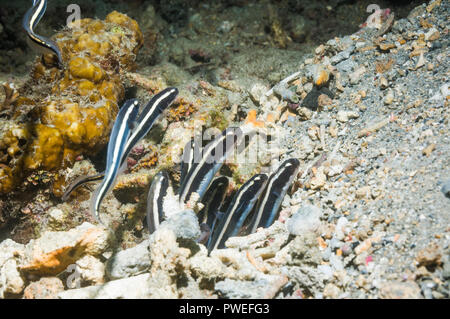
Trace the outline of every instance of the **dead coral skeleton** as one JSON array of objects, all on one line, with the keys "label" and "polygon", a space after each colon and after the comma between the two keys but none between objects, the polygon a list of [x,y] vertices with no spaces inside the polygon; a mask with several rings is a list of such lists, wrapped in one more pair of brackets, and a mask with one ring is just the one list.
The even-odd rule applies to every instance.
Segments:
[{"label": "dead coral skeleton", "polygon": [[4,100],[0,105],[0,114],[5,114],[6,112],[9,117],[14,111],[14,104],[17,100],[19,96],[19,94],[16,90],[13,83],[10,83],[6,82],[2,84],[4,91],[5,96]]}]

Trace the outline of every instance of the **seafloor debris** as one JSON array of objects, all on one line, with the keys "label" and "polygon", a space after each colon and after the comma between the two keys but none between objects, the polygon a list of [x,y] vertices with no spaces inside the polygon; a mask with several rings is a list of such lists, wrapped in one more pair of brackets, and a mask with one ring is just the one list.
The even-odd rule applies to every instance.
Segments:
[{"label": "seafloor debris", "polygon": [[[368,17],[364,7],[353,20],[357,7],[347,2],[332,3],[325,16],[317,13],[322,6],[319,2],[303,1],[291,2],[304,21],[320,17],[316,28],[300,30],[306,32],[305,42],[331,26],[332,16],[345,16],[345,25],[356,25],[353,35],[325,38],[322,44],[303,54],[286,38],[287,51],[277,48],[273,26],[284,28],[290,36],[298,21],[282,21],[278,26],[267,19],[267,7],[251,1],[228,7],[200,6],[189,13],[189,25],[178,30],[161,18],[159,10],[145,10],[135,16],[155,29],[143,30],[145,34],[158,34],[154,56],[138,58],[140,68],[124,83],[135,87],[139,100],[168,86],[178,86],[181,95],[170,118],[164,117],[139,147],[131,171],[120,176],[116,188],[103,201],[103,214],[115,236],[95,252],[78,254],[61,273],[48,272],[48,264],[35,262],[33,271],[26,271],[32,259],[31,247],[44,256],[64,257],[65,247],[48,245],[44,238],[72,238],[75,243],[60,242],[69,247],[77,243],[76,235],[86,232],[76,227],[90,218],[88,206],[93,189],[86,188],[76,193],[69,202],[62,203],[48,195],[48,185],[43,182],[38,195],[27,197],[22,193],[23,207],[8,198],[1,201],[0,220],[7,220],[15,209],[22,209],[21,225],[31,221],[40,227],[16,228],[0,244],[1,297],[32,297],[38,295],[63,298],[417,298],[448,298],[450,274],[449,241],[449,176],[448,109],[450,98],[448,91],[448,2],[435,0],[417,7],[408,15],[392,3],[396,19],[385,20],[387,28],[382,36],[377,36],[378,28],[357,26]],[[278,218],[272,225],[249,235],[229,237],[223,249],[208,250],[197,238],[211,230],[200,226],[196,212],[202,205],[192,205],[192,210],[175,208],[153,233],[149,234],[144,219],[148,190],[156,172],[166,170],[175,187],[169,197],[175,197],[180,180],[180,158],[184,147],[197,130],[214,127],[221,131],[227,127],[247,124],[270,136],[270,148],[264,146],[258,152],[258,162],[245,165],[229,162],[219,170],[220,175],[227,176],[226,198],[230,199],[255,174],[268,174],[274,171],[272,160],[298,159],[300,171],[291,191],[283,197]],[[62,180],[99,172],[98,162],[88,157],[79,157],[74,165],[58,172]],[[188,50],[200,48],[209,55],[212,68],[189,69],[193,62]],[[49,178],[48,173],[30,178],[30,185]],[[308,94],[313,97],[312,108],[301,106]],[[333,94],[310,95],[324,88]],[[206,197],[215,195],[204,194],[202,204],[211,206]],[[295,16],[279,8],[278,15]],[[26,244],[30,237],[37,238],[33,243]],[[248,146],[257,145],[258,136]]]}]

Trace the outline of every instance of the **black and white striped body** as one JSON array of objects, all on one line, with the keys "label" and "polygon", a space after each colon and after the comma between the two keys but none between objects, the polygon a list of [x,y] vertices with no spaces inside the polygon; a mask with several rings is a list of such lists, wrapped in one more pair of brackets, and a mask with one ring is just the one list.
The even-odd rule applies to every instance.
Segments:
[{"label": "black and white striped body", "polygon": [[61,198],[63,202],[67,201],[71,193],[77,188],[82,185],[86,183],[101,180],[104,176],[104,172],[93,175],[87,176],[85,175],[77,177],[69,186],[66,190]]},{"label": "black and white striped body", "polygon": [[208,244],[208,251],[210,252],[215,249],[224,247],[224,243],[229,237],[236,236],[243,225],[248,215],[253,208],[263,190],[268,178],[266,174],[256,174],[240,188],[235,195],[227,211],[221,219],[218,219],[218,224],[213,231],[212,238]]},{"label": "black and white striped body", "polygon": [[147,223],[150,234],[154,232],[158,228],[164,217],[163,206],[163,200],[164,196],[166,196],[170,183],[168,175],[166,171],[161,171],[154,176],[154,177],[148,193],[147,200],[147,206],[146,213]]},{"label": "black and white striped body", "polygon": [[203,155],[201,159],[198,163],[194,162],[183,181],[183,183],[180,188],[180,203],[186,203],[194,192],[199,195],[199,201],[201,201],[211,181],[219,169],[221,168],[227,157],[233,150],[240,134],[240,128],[230,128],[223,131],[220,136],[219,136],[203,148]]},{"label": "black and white striped body", "polygon": [[207,191],[204,196],[202,203],[204,204],[204,208],[198,213],[199,223],[206,223],[213,231],[213,224],[216,217],[216,212],[219,211],[222,204],[224,200],[229,183],[229,179],[224,176],[219,176],[212,181]]},{"label": "black and white striped body", "polygon": [[[153,97],[147,104],[144,109],[140,114],[135,122],[137,123],[133,129],[131,135],[126,142],[122,157],[120,166],[125,167],[126,160],[130,152],[136,145],[150,130],[156,120],[165,108],[172,103],[178,93],[177,88],[167,88]],[[99,179],[105,175],[105,171],[98,174],[81,178],[74,181],[69,187],[63,196],[62,200],[65,201],[74,190],[85,183],[90,181]]]},{"label": "black and white striped body", "polygon": [[47,0],[34,0],[33,5],[26,13],[23,19],[22,23],[23,27],[27,34],[27,43],[35,50],[41,53],[46,54],[50,53],[56,55],[58,59],[59,66],[62,67],[63,65],[63,61],[60,49],[55,42],[43,36],[37,35],[34,30],[34,29],[41,19],[45,13],[47,5]]},{"label": "black and white striped body", "polygon": [[278,213],[279,208],[290,186],[297,175],[300,164],[299,159],[291,158],[282,163],[278,169],[270,176],[263,194],[259,201],[255,212],[251,220],[249,227],[249,232],[254,233],[258,227],[262,227],[266,228],[272,225]]},{"label": "black and white striped body", "polygon": [[114,185],[116,178],[118,175],[122,164],[122,160],[124,156],[125,144],[129,136],[140,105],[136,99],[132,99],[126,101],[119,111],[112,129],[108,145],[107,154],[107,162],[104,179],[94,193],[91,200],[91,211],[98,221],[99,213],[99,209],[101,202],[108,192]]},{"label": "black and white striped body", "polygon": [[136,123],[137,124],[128,140],[127,141],[124,152],[124,155],[122,159],[122,163],[126,161],[127,156],[140,140],[146,136],[157,119],[162,113],[174,100],[178,94],[178,89],[173,87],[165,89],[153,96],[151,100],[147,104],[137,118]]},{"label": "black and white striped body", "polygon": [[180,185],[184,185],[183,184],[188,173],[192,167],[194,163],[194,160],[199,158],[202,150],[200,143],[194,136],[184,147],[181,161],[180,170]]}]

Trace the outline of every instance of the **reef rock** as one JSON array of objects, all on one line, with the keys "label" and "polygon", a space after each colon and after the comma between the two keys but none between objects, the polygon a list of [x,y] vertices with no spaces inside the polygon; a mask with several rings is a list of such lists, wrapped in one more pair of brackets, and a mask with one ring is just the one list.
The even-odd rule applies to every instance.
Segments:
[{"label": "reef rock", "polygon": [[79,226],[66,232],[45,232],[40,238],[30,241],[26,248],[26,261],[18,268],[24,273],[42,276],[55,275],[65,270],[69,265],[74,264],[85,255],[97,256],[104,252],[108,247],[110,234],[104,227],[98,227],[86,222]]},{"label": "reef rock", "polygon": [[25,284],[17,268],[24,254],[24,245],[15,242],[10,239],[8,239],[0,243],[0,298],[4,298],[6,294],[17,294],[21,293],[23,289]]},{"label": "reef rock", "polygon": [[0,126],[0,194],[12,192],[26,174],[38,169],[51,170],[70,165],[81,154],[95,153],[106,144],[119,107],[118,103],[124,97],[124,88],[120,77],[121,72],[132,69],[136,55],[143,42],[143,37],[136,21],[123,14],[114,11],[108,15],[104,21],[91,19],[80,19],[53,37],[61,51],[64,63],[64,69],[56,68],[53,61],[47,56],[37,60],[31,72],[31,77],[18,92],[18,96],[9,106],[9,116]]}]

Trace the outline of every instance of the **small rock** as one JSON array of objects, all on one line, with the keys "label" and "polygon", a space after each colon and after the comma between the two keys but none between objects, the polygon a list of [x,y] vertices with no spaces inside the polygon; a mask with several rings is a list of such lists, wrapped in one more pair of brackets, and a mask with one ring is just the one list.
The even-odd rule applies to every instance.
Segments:
[{"label": "small rock", "polygon": [[337,254],[332,253],[329,260],[330,264],[335,271],[340,271],[344,269],[344,265],[341,257],[336,255]]},{"label": "small rock", "polygon": [[323,291],[323,296],[326,298],[334,299],[338,298],[341,293],[341,290],[335,285],[331,283],[328,283],[325,287]]},{"label": "small rock", "polygon": [[351,254],[352,250],[352,249],[351,245],[347,244],[343,244],[341,248],[343,256],[349,256]]},{"label": "small rock", "polygon": [[357,118],[359,117],[359,113],[355,111],[346,111],[342,110],[337,113],[336,118],[339,122],[348,122],[349,119]]},{"label": "small rock", "polygon": [[327,176],[331,177],[336,176],[342,173],[344,166],[342,165],[334,165],[330,167],[327,173]]},{"label": "small rock", "polygon": [[338,240],[342,240],[345,238],[346,232],[346,228],[349,222],[348,221],[346,217],[340,217],[338,220],[338,221],[335,228],[335,236]]},{"label": "small rock", "polygon": [[334,65],[344,60],[347,60],[353,52],[356,46],[352,45],[345,50],[337,54],[330,59],[330,62]]},{"label": "small rock", "polygon": [[387,51],[396,47],[395,43],[380,43],[379,46],[380,50],[385,51]]},{"label": "small rock", "polygon": [[394,94],[392,90],[389,90],[386,95],[384,99],[384,103],[387,105],[389,105],[393,103],[394,99]]},{"label": "small rock", "polygon": [[440,35],[439,31],[435,28],[433,26],[425,35],[425,40],[428,41],[433,41],[437,40],[440,36]]},{"label": "small rock", "polygon": [[318,265],[317,268],[320,271],[325,275],[325,279],[327,280],[331,280],[333,276],[334,271],[333,270],[329,265]]},{"label": "small rock", "polygon": [[172,215],[162,223],[161,222],[160,228],[167,228],[172,230],[175,234],[177,238],[191,239],[196,240],[201,234],[200,227],[198,222],[198,218],[195,213],[191,210],[185,210],[178,213]]},{"label": "small rock", "polygon": [[386,89],[389,85],[387,79],[383,76],[381,76],[379,80],[381,90],[382,89]]},{"label": "small rock", "polygon": [[149,282],[151,275],[149,274],[143,274],[141,275],[132,277],[108,282],[105,285],[91,286],[83,288],[66,290],[58,294],[58,298],[65,299],[94,299],[92,298],[100,299],[135,299],[148,298],[149,294]]},{"label": "small rock", "polygon": [[66,213],[60,209],[56,208],[51,210],[50,209],[49,216],[49,220],[48,218],[49,224],[49,228],[53,230],[59,230],[57,229],[63,226],[64,226],[65,221]]},{"label": "small rock", "polygon": [[30,241],[26,248],[28,260],[20,268],[23,272],[39,275],[56,275],[85,255],[90,255],[97,256],[104,252],[109,246],[109,242],[110,232],[103,227],[95,226],[86,222],[81,225],[66,232],[45,232],[40,238]]},{"label": "small rock", "polygon": [[379,297],[383,299],[422,299],[421,291],[420,287],[416,283],[411,281],[405,282],[401,282],[395,281],[397,282],[388,282],[381,285],[379,292]]},{"label": "small rock", "polygon": [[356,198],[360,199],[365,198],[369,198],[371,193],[371,187],[369,186],[365,186],[356,190],[355,194]]},{"label": "small rock", "polygon": [[318,98],[318,104],[319,108],[322,108],[326,106],[331,105],[333,103],[332,99],[328,96],[324,94],[320,94]]},{"label": "small rock", "polygon": [[315,232],[319,228],[320,224],[320,219],[322,212],[318,207],[311,205],[306,205],[299,208],[296,213],[293,214],[292,217],[287,220],[286,226],[290,234],[295,235],[299,235],[303,234],[307,232]]},{"label": "small rock", "polygon": [[421,250],[417,255],[416,259],[418,263],[418,266],[432,267],[433,268],[439,265],[441,265],[442,261],[441,262],[442,255],[440,247],[436,243],[432,242],[429,246],[424,249]]},{"label": "small rock", "polygon": [[25,288],[23,298],[26,299],[57,299],[57,295],[64,290],[64,286],[62,282],[59,278],[55,277],[45,277],[36,282],[32,283]]},{"label": "small rock", "polygon": [[260,275],[252,281],[239,281],[230,279],[226,279],[215,284],[215,290],[223,297],[231,299],[258,299],[273,298],[282,286],[287,283],[287,279],[285,276],[275,275]]},{"label": "small rock", "polygon": [[313,112],[309,109],[306,107],[298,107],[296,110],[296,112],[299,116],[300,120],[304,121],[309,120],[312,118]]},{"label": "small rock", "polygon": [[443,278],[448,280],[449,278],[450,280],[450,256],[447,255],[447,258],[445,262],[444,263],[442,273]]},{"label": "small rock", "polygon": [[314,177],[311,178],[310,183],[310,188],[313,190],[319,189],[323,187],[325,185],[326,181],[326,175],[322,172],[324,171],[319,169],[316,173]]},{"label": "small rock", "polygon": [[124,278],[139,274],[146,271],[150,268],[151,264],[150,256],[148,248],[149,244],[147,240],[133,247],[125,250],[120,251],[112,256],[106,263],[106,268],[107,276],[112,279],[117,279]]},{"label": "small rock", "polygon": [[105,266],[98,258],[88,255],[87,255],[82,258],[76,262],[78,272],[79,272],[82,280],[87,283],[96,285],[104,283]]},{"label": "small rock", "polygon": [[25,246],[21,244],[17,243],[10,239],[7,239],[0,243],[0,298],[3,298],[5,294],[9,293],[12,294],[17,294],[21,293],[25,286],[25,283],[18,269],[18,267],[21,262],[22,257],[25,253]]},{"label": "small rock", "polygon": [[250,96],[253,101],[254,102],[259,104],[261,99],[267,91],[268,90],[267,87],[260,83],[255,83],[250,89]]},{"label": "small rock", "polygon": [[354,85],[358,83],[363,75],[366,71],[366,68],[363,66],[361,66],[349,75],[350,81],[351,84]]}]

